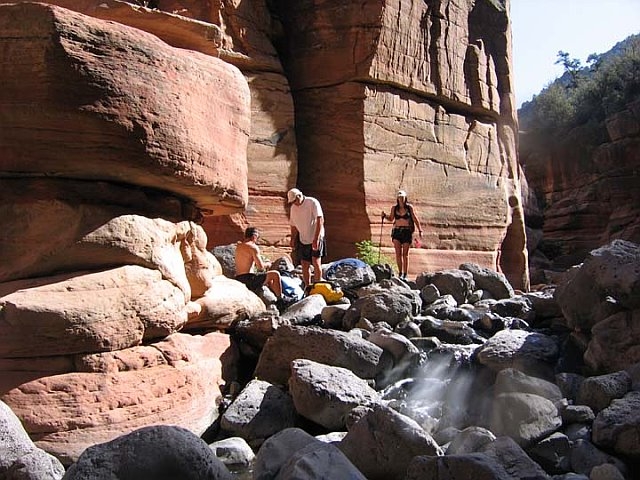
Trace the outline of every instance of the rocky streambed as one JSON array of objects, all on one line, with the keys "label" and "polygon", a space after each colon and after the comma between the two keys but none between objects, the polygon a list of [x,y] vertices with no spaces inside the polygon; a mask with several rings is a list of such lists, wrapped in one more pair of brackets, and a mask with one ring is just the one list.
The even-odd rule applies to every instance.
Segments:
[{"label": "rocky streambed", "polygon": [[616,241],[592,252],[584,263],[558,276],[558,284],[541,286],[530,292],[514,291],[503,275],[468,263],[456,269],[423,273],[409,283],[394,277],[383,266],[334,268],[332,280],[343,288],[345,298],[329,306],[321,295],[311,295],[279,312],[274,308],[234,323],[227,329],[237,354],[233,367],[235,380],[227,384],[217,420],[201,438],[177,426],[151,426],[86,450],[63,478],[134,478],[121,472],[136,472],[135,478],[352,479],[503,479],[512,478],[603,479],[636,478],[640,448],[640,407],[638,341],[640,301],[640,246],[628,242]]}]

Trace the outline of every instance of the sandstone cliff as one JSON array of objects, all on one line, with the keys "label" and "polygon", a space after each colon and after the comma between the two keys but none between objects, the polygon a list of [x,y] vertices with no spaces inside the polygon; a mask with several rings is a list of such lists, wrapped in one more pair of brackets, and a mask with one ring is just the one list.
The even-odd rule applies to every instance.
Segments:
[{"label": "sandstone cliff", "polygon": [[[221,358],[232,351],[225,334],[193,335],[262,311],[260,299],[221,275],[221,267],[207,249],[236,240],[246,225],[261,226],[266,254],[288,250],[286,191],[295,184],[321,200],[326,213],[330,259],[354,255],[356,241],[379,238],[379,212],[389,207],[398,188],[407,189],[425,228],[425,247],[412,254],[412,273],[473,263],[502,269],[515,287],[527,288],[527,261],[515,137],[508,2],[489,0],[373,1],[358,5],[342,2],[231,0],[213,2],[157,0],[155,10],[115,0],[55,0],[50,4],[0,2],[0,199],[0,396],[19,416],[34,439],[69,462],[87,445],[113,437],[144,424],[170,421],[200,433],[214,418],[222,380]],[[385,254],[390,251],[389,230],[382,237]]]},{"label": "sandstone cliff", "polygon": [[[208,299],[228,290],[218,262],[206,249],[206,234],[198,222],[204,214],[242,212],[248,199],[246,154],[250,118],[248,85],[237,68],[209,55],[173,48],[146,32],[41,3],[0,4],[0,217],[0,398],[9,405],[38,444],[65,462],[72,462],[88,445],[113,438],[143,425],[172,422],[201,434],[217,416],[216,400],[221,397],[222,358],[229,354],[230,340],[225,334],[188,335],[193,324],[211,329],[221,317]],[[250,315],[265,309],[257,297],[227,294],[225,314]]]},{"label": "sandstone cliff", "polygon": [[594,142],[594,132],[586,127],[576,128],[560,140],[524,132],[520,136],[520,153],[530,193],[527,208],[528,223],[531,229],[529,248],[534,255],[534,265],[537,271],[535,281],[540,282],[545,280],[543,269],[565,269],[582,261],[590,251],[615,239],[640,242],[640,179],[638,172],[640,161],[640,102],[636,101],[620,112],[607,118],[596,146],[592,146]]},{"label": "sandstone cliff", "polygon": [[[352,254],[355,241],[378,237],[380,212],[394,202],[397,188],[407,189],[425,227],[425,249],[413,254],[412,266],[415,271],[455,266],[465,259],[503,270],[516,287],[527,287],[527,264],[516,147],[516,123],[511,72],[511,41],[507,2],[433,0],[420,3],[406,0],[358,3],[281,0],[274,2],[285,32],[278,40],[295,101],[299,163],[298,184],[324,204],[330,246],[337,257]],[[382,235],[386,246],[390,246],[389,229]]]},{"label": "sandstone cliff", "polygon": [[[389,208],[398,187],[408,190],[426,228],[423,248],[412,253],[411,273],[458,266],[464,260],[503,270],[514,285],[525,289],[529,282],[516,143],[516,124],[511,65],[511,41],[508,1],[479,0],[453,1],[376,0],[362,5],[341,2],[287,1],[200,2],[193,0],[158,0],[152,9],[131,6],[120,1],[57,0],[53,3],[149,31],[173,46],[200,51],[234,64],[244,73],[251,91],[251,129],[247,156],[249,201],[243,213],[230,216],[207,216],[204,221],[210,247],[235,241],[249,223],[261,227],[265,253],[281,253],[289,247],[285,190],[297,185],[321,201],[326,215],[330,259],[355,255],[355,242],[366,239],[380,241],[380,210]],[[392,253],[388,224],[382,234],[384,253]]]}]

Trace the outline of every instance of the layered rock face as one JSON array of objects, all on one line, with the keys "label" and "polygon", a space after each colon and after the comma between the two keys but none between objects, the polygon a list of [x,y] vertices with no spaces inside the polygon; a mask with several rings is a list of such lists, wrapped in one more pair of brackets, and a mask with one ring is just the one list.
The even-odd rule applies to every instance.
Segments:
[{"label": "layered rock face", "polygon": [[3,104],[2,121],[2,170],[6,174],[61,177],[85,180],[103,180],[160,189],[193,200],[200,209],[218,214],[240,212],[247,204],[246,163],[238,160],[245,157],[250,121],[248,107],[248,89],[238,70],[219,60],[193,52],[169,48],[155,37],[144,32],[102,22],[70,12],[62,14],[56,8],[43,13],[41,7],[25,4],[13,9],[7,7],[1,27],[5,45],[2,68],[3,87],[0,98]]},{"label": "layered rock face", "polygon": [[[388,211],[398,188],[407,190],[425,228],[425,248],[411,255],[414,271],[451,267],[469,259],[486,266],[501,267],[515,286],[525,287],[527,263],[516,151],[516,126],[510,65],[511,49],[507,2],[473,1],[375,1],[364,4],[285,0],[275,3],[284,25],[285,63],[295,99],[299,158],[299,183],[303,190],[319,198],[325,210],[329,244],[338,257],[353,254],[355,241],[379,237],[381,209]],[[390,246],[389,229],[383,229],[383,244]]]},{"label": "layered rock face", "polygon": [[[261,239],[265,253],[280,253],[290,245],[287,237],[289,230],[285,199],[287,190],[296,184],[297,156],[293,103],[288,82],[270,37],[274,29],[269,12],[263,0],[236,2],[216,2],[161,0],[154,2],[154,9],[140,7],[115,0],[104,1],[92,0],[54,0],[50,2],[95,17],[119,22],[152,33],[173,47],[197,51],[218,58],[240,69],[249,87],[251,102],[251,123],[248,127],[249,139],[247,147],[247,174],[249,201],[244,210],[230,215],[220,215],[219,208],[204,217],[203,225],[208,236],[209,248],[236,241],[248,225],[261,226]],[[235,176],[239,180],[246,177]]]},{"label": "layered rock face", "polygon": [[[474,0],[417,2],[409,0],[379,0],[359,5],[336,1],[327,2],[279,0],[268,4],[263,0],[212,2],[161,0],[153,3],[154,9],[137,8],[117,2],[54,0],[56,4],[147,30],[174,46],[200,51],[232,63],[242,70],[251,89],[252,118],[248,155],[249,204],[243,214],[207,217],[203,225],[209,237],[209,247],[235,241],[248,224],[260,226],[265,253],[283,253],[288,247],[287,209],[284,199],[286,190],[296,184],[320,200],[325,210],[330,260],[355,255],[355,242],[367,239],[379,242],[381,209],[388,210],[399,187],[407,190],[426,228],[423,248],[412,253],[411,272],[456,267],[467,260],[503,270],[515,287],[527,287],[527,263],[516,148],[516,125],[511,74],[511,43],[507,1]],[[384,253],[392,256],[389,224],[382,226]]]},{"label": "layered rock face", "polygon": [[640,163],[640,102],[635,102],[622,111],[606,119],[606,129],[605,136],[597,147],[580,148],[576,145],[592,145],[594,136],[593,132],[577,128],[559,143],[549,142],[548,136],[542,139],[530,134],[521,134],[520,153],[532,199],[527,208],[530,227],[538,231],[538,235],[531,235],[539,241],[529,245],[532,251],[539,247],[535,266],[563,269],[583,261],[591,250],[616,239],[640,242],[640,186],[638,175]]},{"label": "layered rock face", "polygon": [[[171,47],[148,33],[46,4],[22,3],[0,5],[0,212],[0,397],[16,414],[37,444],[66,462],[72,461],[88,446],[152,423],[172,423],[201,434],[217,416],[223,356],[230,348],[225,334],[190,335],[182,331],[215,327],[217,322],[234,321],[232,314],[221,320],[220,303],[212,302],[226,287],[219,262],[206,249],[207,235],[196,222],[206,213],[230,214],[244,210],[248,199],[246,152],[249,134],[249,92],[246,80],[235,67],[210,56]],[[251,315],[265,308],[238,294],[227,301],[227,312]]]},{"label": "layered rock face", "polygon": [[[192,336],[184,332],[200,332],[255,315],[265,307],[257,297],[221,275],[221,267],[207,249],[236,240],[248,224],[260,226],[266,254],[288,250],[286,191],[295,184],[321,201],[325,210],[331,259],[354,255],[356,241],[378,238],[380,210],[388,210],[398,188],[407,189],[426,231],[425,247],[412,255],[412,272],[456,266],[465,261],[502,269],[515,287],[526,287],[527,264],[515,148],[516,123],[512,103],[508,4],[489,0],[411,2],[407,0],[365,2],[362,6],[341,2],[285,1],[268,3],[264,0],[206,2],[158,0],[154,10],[113,0],[59,0],[46,4],[0,2],[0,198],[0,396],[17,414],[35,440],[66,461],[72,461],[83,448],[145,424],[171,422],[200,433],[214,418],[222,373],[220,357],[229,347],[226,335]],[[385,253],[390,253],[388,224],[382,237]]]}]

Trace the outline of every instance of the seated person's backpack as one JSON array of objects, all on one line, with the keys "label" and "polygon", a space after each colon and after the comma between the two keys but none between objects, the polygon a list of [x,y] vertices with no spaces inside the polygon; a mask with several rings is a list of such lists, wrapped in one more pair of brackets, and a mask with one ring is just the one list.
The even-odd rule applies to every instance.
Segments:
[{"label": "seated person's backpack", "polygon": [[290,302],[294,302],[298,301],[302,299],[304,295],[304,291],[302,288],[302,282],[300,279],[291,277],[281,273],[282,292],[284,300]]},{"label": "seated person's backpack", "polygon": [[305,296],[314,294],[318,294],[322,295],[327,303],[334,303],[340,300],[344,295],[344,294],[340,287],[330,282],[325,281],[315,282],[305,288]]}]

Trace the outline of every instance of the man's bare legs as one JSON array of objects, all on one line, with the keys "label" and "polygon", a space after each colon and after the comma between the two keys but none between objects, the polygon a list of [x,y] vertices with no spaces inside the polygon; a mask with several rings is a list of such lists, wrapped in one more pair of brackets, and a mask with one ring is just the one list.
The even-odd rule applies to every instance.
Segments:
[{"label": "man's bare legs", "polygon": [[311,264],[310,262],[305,260],[301,260],[302,272],[303,281],[305,286],[311,285],[310,284],[310,268]]},{"label": "man's bare legs", "polygon": [[314,282],[318,282],[322,280],[322,273],[321,258],[319,257],[312,257],[313,273],[313,280]]},{"label": "man's bare legs", "polygon": [[[301,260],[302,272],[303,279],[305,286],[311,285],[311,280],[313,280],[313,283],[318,282],[322,280],[322,274],[321,257],[312,257],[311,262],[305,260]],[[311,274],[311,268],[313,265],[313,274]]]},{"label": "man's bare legs", "polygon": [[282,298],[282,288],[281,277],[279,272],[275,270],[271,270],[266,272],[265,284],[278,298]]}]

